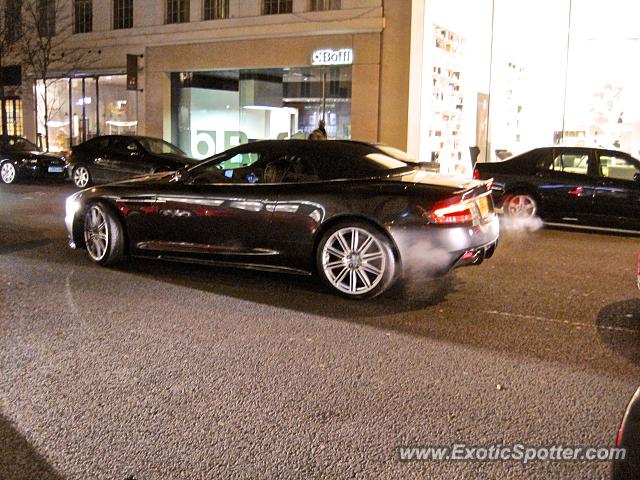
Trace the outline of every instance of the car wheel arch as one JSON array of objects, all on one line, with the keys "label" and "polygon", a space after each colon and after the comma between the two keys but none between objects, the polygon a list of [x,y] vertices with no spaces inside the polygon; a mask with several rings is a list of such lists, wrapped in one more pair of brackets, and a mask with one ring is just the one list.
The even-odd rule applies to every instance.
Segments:
[{"label": "car wheel arch", "polygon": [[538,207],[541,208],[543,204],[544,199],[542,195],[536,187],[532,185],[524,183],[520,183],[516,184],[505,186],[504,199],[511,195],[522,194],[527,194],[532,196],[538,203]]},{"label": "car wheel arch", "polygon": [[106,206],[115,217],[120,224],[124,237],[124,251],[125,255],[129,255],[129,237],[125,220],[120,211],[117,207],[114,202],[102,197],[96,197],[88,200],[78,212],[74,219],[73,230],[73,240],[77,248],[85,248],[84,235],[84,218],[87,211],[92,205],[99,204]]},{"label": "car wheel arch", "polygon": [[314,273],[317,273],[315,258],[316,252],[322,239],[326,232],[337,224],[344,223],[351,221],[363,222],[368,224],[385,236],[390,243],[395,261],[398,262],[399,267],[401,267],[401,259],[398,246],[392,236],[385,228],[375,221],[368,217],[363,215],[345,214],[335,216],[323,222],[315,233],[312,253],[311,251]]}]

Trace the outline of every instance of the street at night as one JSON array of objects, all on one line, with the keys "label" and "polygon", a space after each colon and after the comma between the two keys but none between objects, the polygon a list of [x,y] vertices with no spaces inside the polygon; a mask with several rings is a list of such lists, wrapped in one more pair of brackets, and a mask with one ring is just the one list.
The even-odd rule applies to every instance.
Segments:
[{"label": "street at night", "polygon": [[636,260],[640,247],[639,237],[551,229],[502,231],[495,256],[477,267],[461,268],[439,281],[417,280],[399,285],[375,299],[364,301],[344,300],[321,285],[317,278],[139,260],[132,260],[117,268],[101,268],[90,262],[85,251],[68,249],[64,218],[65,198],[74,191],[70,185],[59,183],[5,185],[0,189],[1,411],[0,477],[9,479],[324,478],[606,478],[609,462],[402,462],[397,451],[401,446],[522,444],[612,447],[626,405],[638,385],[640,370],[640,298],[636,285]]}]

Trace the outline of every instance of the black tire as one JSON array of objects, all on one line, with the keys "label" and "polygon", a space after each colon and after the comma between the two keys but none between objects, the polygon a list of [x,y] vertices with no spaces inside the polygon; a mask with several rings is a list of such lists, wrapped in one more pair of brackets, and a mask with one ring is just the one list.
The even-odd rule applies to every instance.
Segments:
[{"label": "black tire", "polygon": [[18,177],[18,173],[16,167],[11,161],[7,161],[0,164],[0,180],[5,184],[11,184],[16,183]]},{"label": "black tire", "polygon": [[540,207],[537,197],[529,192],[522,191],[506,193],[502,206],[503,214],[507,217],[525,219],[539,217]]},{"label": "black tire", "polygon": [[327,230],[322,237],[316,249],[316,263],[318,273],[324,284],[344,297],[352,299],[361,299],[372,298],[381,294],[391,286],[396,278],[397,263],[391,243],[384,233],[374,226],[366,222],[355,219],[338,223]]},{"label": "black tire", "polygon": [[74,167],[72,173],[72,180],[74,184],[77,188],[83,189],[89,187],[93,185],[93,179],[90,170],[85,165],[79,165]]},{"label": "black tire", "polygon": [[89,257],[93,262],[103,266],[114,265],[121,262],[124,258],[125,242],[124,230],[120,220],[111,208],[105,203],[99,202],[90,204],[87,208],[84,215],[83,233],[86,249]]}]

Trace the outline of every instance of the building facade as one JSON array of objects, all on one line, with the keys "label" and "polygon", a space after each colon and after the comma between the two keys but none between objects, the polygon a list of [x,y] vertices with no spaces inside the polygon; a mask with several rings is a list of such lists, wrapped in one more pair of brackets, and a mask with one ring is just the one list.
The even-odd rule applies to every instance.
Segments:
[{"label": "building facade", "polygon": [[[396,0],[390,8],[380,0],[202,0],[50,0],[59,3],[58,19],[70,19],[65,25],[59,20],[60,37],[66,33],[62,49],[75,52],[79,62],[70,68],[53,71],[47,80],[30,78],[25,71],[24,94],[24,131],[28,137],[41,139],[47,134],[50,149],[63,151],[95,135],[115,133],[133,133],[159,137],[172,141],[192,156],[200,159],[242,142],[271,138],[305,137],[324,118],[330,138],[352,138],[406,146],[410,33],[404,26],[410,17],[410,0]],[[127,63],[136,70],[136,89],[127,89]]]},{"label": "building facade", "polygon": [[[160,137],[175,143],[195,158],[203,158],[239,143],[268,138],[304,137],[324,118],[330,138],[347,138],[391,144],[421,159],[440,162],[441,171],[470,174],[473,161],[493,161],[531,148],[556,144],[617,148],[638,156],[640,149],[640,84],[636,82],[640,49],[639,4],[619,0],[282,0],[4,0],[7,13],[19,3],[30,1],[45,10],[41,27],[56,28],[63,47],[77,62],[52,72],[45,81],[25,72],[22,93],[11,97],[13,124],[31,138],[48,137],[50,150],[62,150],[101,133],[134,133]],[[135,86],[127,89],[127,65],[135,74]],[[23,123],[13,117],[22,112]],[[58,23],[51,24],[53,10]]]}]

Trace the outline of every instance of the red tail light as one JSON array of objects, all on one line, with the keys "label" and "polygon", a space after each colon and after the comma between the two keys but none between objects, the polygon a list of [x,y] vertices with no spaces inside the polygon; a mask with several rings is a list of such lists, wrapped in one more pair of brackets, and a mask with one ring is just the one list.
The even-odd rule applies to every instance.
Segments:
[{"label": "red tail light", "polygon": [[616,446],[619,447],[621,446],[622,440],[623,429],[623,425],[621,425],[618,431],[617,437],[616,440]]},{"label": "red tail light", "polygon": [[450,205],[445,205],[444,202],[439,202],[435,205],[433,210],[430,215],[430,222],[438,224],[454,224],[471,223],[478,218],[479,214],[474,202],[468,201],[470,202],[463,202]]},{"label": "red tail light", "polygon": [[481,180],[480,171],[479,173],[478,169],[474,169],[473,174],[473,179],[479,180],[480,178]]}]

